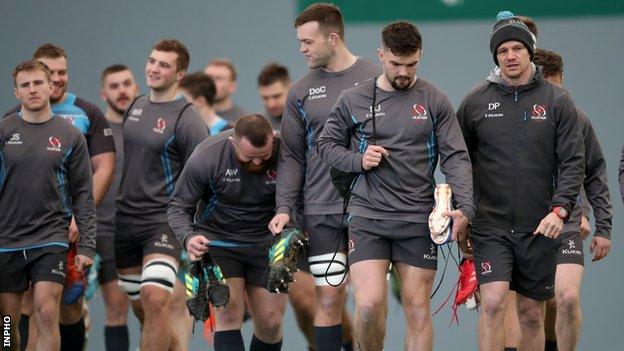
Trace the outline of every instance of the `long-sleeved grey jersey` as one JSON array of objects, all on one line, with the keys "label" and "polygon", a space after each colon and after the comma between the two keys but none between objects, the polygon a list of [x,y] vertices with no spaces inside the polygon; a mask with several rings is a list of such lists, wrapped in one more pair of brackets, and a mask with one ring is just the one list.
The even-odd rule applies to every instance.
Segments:
[{"label": "long-sleeved grey jersey", "polygon": [[608,186],[606,161],[601,147],[592,125],[585,112],[576,106],[576,111],[579,118],[585,149],[585,175],[581,192],[585,192],[587,196],[581,196],[581,201],[583,205],[583,198],[590,203],[593,209],[596,226],[595,236],[610,238],[612,223],[612,206]]},{"label": "long-sleeved grey jersey", "polygon": [[[64,101],[51,104],[52,114],[59,116],[68,121],[75,127],[81,131],[86,140],[90,156],[92,157],[107,152],[115,152],[115,145],[110,131],[109,124],[101,110],[95,105],[73,94],[68,92]],[[20,111],[22,105],[18,105],[9,112],[4,115],[7,116]]]},{"label": "long-sleeved grey jersey", "polygon": [[456,206],[470,219],[474,214],[471,163],[462,134],[452,107],[446,95],[424,79],[418,78],[413,87],[403,91],[385,91],[377,89],[375,112],[376,134],[375,144],[384,147],[390,155],[383,158],[379,166],[364,173],[362,167],[363,154],[370,143],[373,132],[372,108],[373,78],[343,92],[332,109],[330,116],[317,143],[319,155],[330,165],[344,172],[362,172],[354,184],[349,209],[351,214],[374,219],[396,219],[425,224],[434,205],[435,169],[440,155],[441,169],[452,189]]},{"label": "long-sleeved grey jersey", "polygon": [[233,145],[230,139],[233,134],[232,129],[207,139],[198,146],[186,164],[177,183],[168,208],[169,223],[177,239],[186,247],[186,241],[193,235],[202,234],[209,239],[251,244],[268,243],[273,239],[267,227],[274,213],[275,205],[275,189],[277,158],[279,154],[280,140],[275,137],[273,152],[266,171],[259,173],[247,173],[236,159]]},{"label": "long-sleeved grey jersey", "polygon": [[155,225],[167,223],[166,213],[168,203],[178,177],[185,163],[197,145],[207,138],[209,132],[193,106],[183,99],[160,103],[151,102],[147,95],[138,98],[126,113],[123,130],[124,136],[124,162],[120,187],[116,205],[116,221],[121,220],[130,225]]},{"label": "long-sleeved grey jersey", "polygon": [[584,166],[584,146],[575,106],[568,92],[545,81],[540,67],[535,70],[528,84],[516,87],[507,85],[500,76],[498,69],[493,70],[486,82],[479,85],[466,96],[460,105],[457,114],[473,164],[476,214],[472,223],[474,228],[489,226],[512,231],[533,231],[554,206],[561,206],[570,211],[575,206],[583,178]]},{"label": "long-sleeved grey jersey", "polygon": [[277,213],[293,213],[296,209],[296,204],[300,202],[300,195],[303,191],[303,200],[304,214],[311,215],[342,213],[343,201],[338,192],[332,185],[328,166],[321,160],[314,145],[323,128],[333,105],[341,92],[367,79],[377,76],[380,72],[380,68],[369,61],[358,59],[351,67],[339,72],[327,72],[320,69],[314,69],[300,79],[290,88],[281,124],[281,131],[283,146],[278,168],[277,193]]},{"label": "long-sleeved grey jersey", "polygon": [[78,253],[91,257],[95,256],[96,217],[92,192],[92,174],[87,144],[80,131],[72,126],[69,122],[57,116],[43,123],[29,123],[14,113],[0,121],[0,251],[12,251],[54,245],[68,247],[69,235],[69,226],[73,213],[80,233],[80,241],[78,245]]}]

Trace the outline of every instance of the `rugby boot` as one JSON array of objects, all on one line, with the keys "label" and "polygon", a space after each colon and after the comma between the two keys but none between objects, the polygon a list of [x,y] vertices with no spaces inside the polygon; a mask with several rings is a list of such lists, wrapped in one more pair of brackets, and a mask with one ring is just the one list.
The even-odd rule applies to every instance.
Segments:
[{"label": "rugby boot", "polygon": [[437,244],[440,245],[444,244],[452,240],[452,222],[450,217],[442,215],[443,213],[452,210],[452,192],[450,187],[447,183],[442,183],[437,185],[434,192],[435,204],[434,208],[428,219],[428,223],[432,240]]},{"label": "rugby boot", "polygon": [[294,274],[297,270],[296,266],[297,258],[299,250],[307,245],[309,240],[308,236],[298,228],[286,228],[280,233],[275,236],[273,244],[269,250],[269,272],[267,284],[267,290],[274,293],[288,293],[288,283],[294,282]]}]

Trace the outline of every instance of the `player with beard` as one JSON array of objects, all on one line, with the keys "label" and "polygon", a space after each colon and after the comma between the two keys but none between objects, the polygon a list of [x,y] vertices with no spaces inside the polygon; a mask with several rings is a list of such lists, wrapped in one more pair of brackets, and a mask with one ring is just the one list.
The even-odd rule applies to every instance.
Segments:
[{"label": "player with beard", "polygon": [[[346,46],[343,18],[339,8],[328,3],[317,3],[306,8],[295,20],[297,39],[310,71],[293,84],[288,95],[281,124],[281,132],[284,147],[280,159],[277,189],[277,213],[269,226],[273,233],[279,233],[288,222],[295,222],[301,194],[303,194],[303,228],[309,235],[308,262],[316,283],[314,329],[315,346],[319,350],[339,351],[343,342],[342,314],[345,298],[345,288],[344,279],[347,273],[347,250],[346,223],[343,217],[344,202],[339,193],[332,185],[328,165],[321,160],[314,145],[315,139],[320,135],[331,108],[342,91],[379,74],[379,67],[352,54]],[[351,340],[345,340],[347,348],[351,348]]]},{"label": "player with beard", "polygon": [[101,259],[98,276],[106,311],[105,328],[105,340],[106,350],[129,350],[129,340],[127,324],[128,298],[120,287],[115,264],[114,243],[114,228],[115,200],[119,187],[123,165],[123,116],[129,106],[139,93],[139,88],[130,69],[126,65],[117,64],[105,68],[101,75],[101,87],[100,96],[107,105],[105,116],[112,130],[116,148],[115,171],[115,177],[104,198],[97,209],[97,251]]},{"label": "player with beard", "polygon": [[[53,90],[50,71],[42,62],[33,59],[17,66],[13,73],[15,95],[21,102],[19,112],[13,113],[0,121],[0,227],[0,264],[4,272],[0,283],[0,314],[11,316],[13,321],[17,321],[23,294],[32,283],[34,325],[37,332],[36,350],[59,350],[61,345],[59,331],[59,306],[66,277],[69,242],[69,227],[73,217],[81,233],[77,247],[77,253],[72,262],[77,272],[81,273],[92,264],[95,253],[95,232],[96,220],[93,196],[91,166],[86,142],[80,132],[67,121],[52,112],[50,105],[50,96]],[[16,330],[8,330],[13,340],[12,350],[20,350],[20,338]],[[16,323],[12,323],[11,328],[15,328]]]},{"label": "player with beard", "polygon": [[231,122],[235,121],[238,117],[247,113],[244,109],[234,103],[232,97],[237,89],[237,72],[232,62],[228,59],[216,59],[209,62],[204,71],[204,73],[210,76],[214,80],[216,87],[216,92],[214,104],[214,108],[217,114]]},{"label": "player with beard", "polygon": [[323,160],[340,171],[359,174],[352,187],[352,193],[349,203],[349,269],[355,297],[355,335],[360,350],[383,350],[387,309],[387,293],[386,276],[391,262],[396,269],[401,287],[401,298],[407,322],[407,332],[404,344],[406,350],[432,350],[433,332],[430,305],[430,294],[437,267],[437,247],[431,239],[428,223],[429,216],[434,205],[435,171],[439,156],[442,170],[452,189],[456,209],[442,214],[452,218],[452,234],[454,238],[465,229],[474,213],[472,198],[472,176],[469,156],[451,104],[446,95],[428,81],[416,76],[417,68],[422,56],[422,40],[418,29],[411,23],[401,21],[387,25],[382,32],[382,46],[377,52],[383,68],[383,74],[342,92],[332,110],[317,144],[318,151]]},{"label": "player with beard", "polygon": [[[67,91],[69,79],[67,55],[62,47],[47,43],[42,45],[35,50],[33,58],[39,60],[48,66],[50,70],[53,84],[53,88],[50,100],[53,113],[71,122],[86,138],[93,171],[93,196],[96,207],[100,204],[113,178],[115,159],[114,141],[107,121],[99,108]],[[62,350],[82,349],[85,341],[85,329],[82,293],[85,288],[82,274],[76,273],[71,263],[68,267],[68,276],[60,311],[60,322]],[[20,332],[23,333],[24,345],[28,344],[29,336],[29,317],[32,312],[32,291],[24,295],[23,311],[20,323]],[[71,222],[70,228],[70,245],[75,251],[75,244],[78,240],[79,234],[75,221]],[[32,334],[34,346],[36,335]],[[20,110],[18,105],[13,111]]]},{"label": "player with beard", "polygon": [[[172,327],[177,328],[179,323],[171,322],[172,296],[174,289],[183,294],[183,286],[176,283],[181,249],[167,222],[167,204],[182,168],[196,146],[208,136],[207,130],[194,107],[179,95],[179,83],[188,68],[190,57],[185,45],[174,39],[162,39],[155,44],[146,64],[145,71],[149,94],[137,98],[124,114],[124,162],[116,205],[115,230],[115,258],[122,289],[128,294],[134,311],[142,323],[141,349],[154,350],[179,350],[181,346],[180,338],[187,338],[186,333],[172,333]],[[183,303],[179,300],[178,307],[183,308]]]},{"label": "player with beard", "polygon": [[273,239],[267,227],[275,208],[275,187],[276,169],[280,146],[280,139],[274,136],[269,122],[260,115],[245,115],[238,118],[233,129],[211,137],[199,145],[184,167],[174,191],[168,210],[169,222],[178,240],[183,244],[193,261],[200,259],[203,254],[208,252],[221,269],[229,287],[230,294],[229,305],[216,309],[216,329],[214,337],[215,350],[240,351],[245,350],[241,333],[246,295],[254,325],[254,334],[249,349],[253,351],[281,350],[282,340],[282,323],[287,295],[270,293],[266,289],[265,272],[268,267],[268,251]]}]

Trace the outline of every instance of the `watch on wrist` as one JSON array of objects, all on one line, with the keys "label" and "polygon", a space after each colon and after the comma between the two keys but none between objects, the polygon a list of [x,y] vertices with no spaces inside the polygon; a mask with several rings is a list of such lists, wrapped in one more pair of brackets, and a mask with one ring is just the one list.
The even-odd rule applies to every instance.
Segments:
[{"label": "watch on wrist", "polygon": [[551,212],[555,213],[558,217],[564,220],[567,219],[569,212],[568,214],[568,210],[563,207],[557,206],[555,207],[553,207]]}]

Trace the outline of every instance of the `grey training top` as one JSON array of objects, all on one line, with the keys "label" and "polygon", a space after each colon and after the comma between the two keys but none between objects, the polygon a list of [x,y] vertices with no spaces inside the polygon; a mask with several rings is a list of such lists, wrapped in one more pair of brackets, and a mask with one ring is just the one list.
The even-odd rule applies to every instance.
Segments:
[{"label": "grey training top", "polygon": [[122,175],[123,163],[123,124],[108,121],[112,131],[116,153],[115,154],[115,172],[113,180],[104,197],[96,210],[97,212],[97,229],[98,235],[101,233],[108,235],[114,235],[115,201],[117,195]]},{"label": "grey training top", "polygon": [[375,107],[376,139],[374,144],[384,147],[390,155],[383,158],[379,166],[363,173],[362,165],[362,156],[368,145],[372,144],[373,124],[371,109],[373,89],[373,79],[343,92],[334,106],[317,144],[320,155],[329,164],[344,172],[362,172],[354,184],[348,211],[352,214],[373,219],[391,219],[422,223],[426,223],[434,205],[434,172],[440,155],[441,169],[452,189],[456,206],[470,220],[474,214],[471,163],[462,134],[451,105],[445,94],[424,79],[418,78],[413,87],[402,91],[384,91],[378,88]]},{"label": "grey training top", "polygon": [[80,233],[80,240],[78,244],[78,253],[92,258],[95,254],[96,218],[92,190],[92,174],[90,160],[86,141],[79,130],[72,127],[71,123],[58,116],[42,123],[30,123],[25,121],[15,113],[0,121],[0,252],[29,249],[53,245],[68,247],[69,227],[73,213]]},{"label": "grey training top", "polygon": [[585,174],[583,186],[587,196],[582,198],[587,199],[593,209],[596,226],[595,236],[610,238],[612,226],[612,206],[608,186],[606,161],[601,147],[592,125],[585,112],[576,106],[576,111],[578,116],[585,147]]},{"label": "grey training top", "polygon": [[324,126],[331,109],[341,92],[367,79],[377,76],[380,72],[379,66],[359,58],[351,67],[339,72],[327,72],[320,69],[314,69],[300,79],[290,88],[281,124],[281,134],[283,141],[283,148],[278,167],[277,200],[277,213],[294,213],[303,190],[304,215],[338,214],[342,213],[343,201],[338,192],[332,185],[328,165],[321,160],[314,145]]},{"label": "grey training top", "polygon": [[138,98],[126,113],[123,130],[124,136],[124,160],[121,183],[117,200],[116,221],[122,220],[128,225],[156,225],[166,223],[167,204],[181,170],[196,146],[208,136],[207,128],[192,105],[183,99],[160,103],[151,102],[147,95]]},{"label": "grey training top", "polygon": [[199,145],[184,167],[169,204],[168,217],[170,225],[179,241],[186,247],[186,240],[196,234],[204,234],[208,239],[251,244],[264,244],[273,240],[268,228],[269,222],[274,214],[276,169],[280,140],[276,137],[274,141],[273,156],[266,171],[259,173],[247,173],[236,159],[233,145],[229,138],[233,135],[232,129],[207,139]]}]

